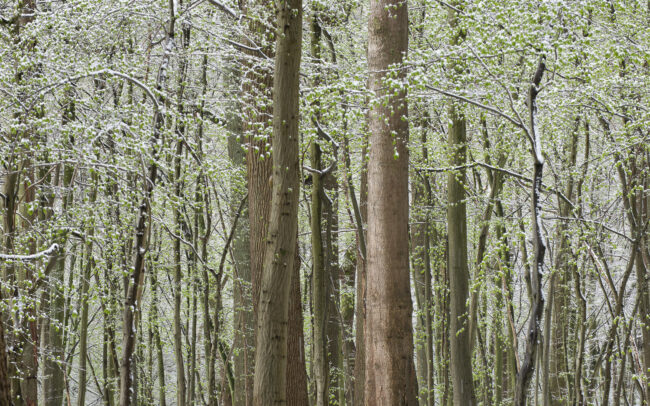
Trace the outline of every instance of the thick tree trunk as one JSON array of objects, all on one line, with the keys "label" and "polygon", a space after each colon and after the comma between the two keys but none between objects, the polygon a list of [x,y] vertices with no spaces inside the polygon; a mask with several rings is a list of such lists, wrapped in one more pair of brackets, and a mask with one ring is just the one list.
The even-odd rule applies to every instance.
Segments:
[{"label": "thick tree trunk", "polygon": [[[374,0],[370,3],[368,58],[370,77],[370,89],[375,98],[372,102],[369,121],[371,136],[370,158],[368,172],[368,226],[365,349],[365,403],[369,405],[417,405],[417,384],[413,359],[412,306],[410,291],[408,232],[408,132],[406,95],[405,90],[387,89],[384,79],[394,64],[401,64],[406,56],[408,41],[408,14],[406,1]],[[403,78],[406,73],[401,69],[396,76]]]},{"label": "thick tree trunk", "polygon": [[287,335],[288,311],[296,243],[299,182],[298,136],[299,114],[299,80],[302,33],[302,0],[288,0],[278,3],[278,30],[274,79],[273,154],[272,194],[271,207],[263,267],[257,316],[254,392],[253,404],[257,406],[286,405]]},{"label": "thick tree trunk", "polygon": [[[257,55],[251,52],[246,55],[242,65],[244,69],[242,86],[243,90],[243,132],[247,145],[246,153],[249,225],[251,299],[253,326],[253,341],[255,340],[262,273],[271,202],[272,182],[272,158],[270,144],[269,125],[273,112],[272,96],[273,82],[273,74],[265,62],[256,60]],[[267,33],[265,25],[255,20],[249,26],[247,38],[243,38],[244,43],[252,47],[262,46],[264,54],[270,57],[274,56],[272,41],[274,33]],[[253,376],[256,345],[252,342],[247,356],[248,364],[244,381],[238,384],[245,386],[244,399],[236,395],[235,402],[236,406],[253,404]],[[255,7],[259,1],[240,1],[242,12],[248,12],[248,7]]]},{"label": "thick tree trunk", "polygon": [[[254,325],[251,283],[250,244],[250,233],[248,207],[239,220],[232,244],[232,255],[234,263],[235,275],[233,282],[234,327],[233,356],[234,378],[234,392],[232,401],[234,406],[247,406],[247,394],[252,392],[254,332]],[[241,146],[244,139],[243,122],[240,112],[243,106],[241,100],[235,100],[226,113],[226,121],[229,134],[228,139],[228,153],[230,161],[235,168],[246,168],[246,150]],[[231,180],[231,209],[235,210],[237,205],[244,197],[246,190],[246,180],[236,177]],[[242,78],[240,65],[233,63],[228,72],[227,77],[228,85],[234,90],[238,88]],[[204,73],[207,68],[207,60],[204,60]],[[244,189],[239,185],[244,184]]]}]

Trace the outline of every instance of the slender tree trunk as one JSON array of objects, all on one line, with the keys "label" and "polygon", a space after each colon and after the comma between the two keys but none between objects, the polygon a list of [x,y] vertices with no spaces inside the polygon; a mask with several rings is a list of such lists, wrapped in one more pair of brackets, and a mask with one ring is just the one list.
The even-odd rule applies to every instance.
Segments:
[{"label": "slender tree trunk", "polygon": [[[430,253],[431,249],[430,240],[431,236],[430,227],[430,210],[432,193],[428,175],[424,172],[419,172],[412,175],[413,195],[413,203],[415,207],[414,223],[411,229],[411,238],[413,257],[412,262],[416,295],[418,304],[418,326],[416,330],[420,336],[417,341],[417,360],[418,384],[420,388],[419,399],[420,406],[434,406],[434,388],[433,383],[434,379],[433,352],[433,328],[432,273]],[[428,165],[428,150],[426,146],[428,119],[423,124],[421,131],[422,153],[422,165]]]},{"label": "slender tree trunk", "polygon": [[[85,406],[86,387],[89,386],[87,382],[87,370],[88,344],[88,315],[89,311],[88,292],[92,269],[94,268],[93,249],[93,238],[95,225],[91,222],[88,233],[86,237],[86,262],[83,273],[81,276],[81,310],[79,356],[79,376],[78,381],[79,387],[79,391],[77,399],[79,406]],[[98,178],[95,172],[92,176],[93,184],[89,199],[91,205],[95,202],[97,194],[97,186]]]},{"label": "slender tree trunk", "polygon": [[[19,333],[17,337],[19,341],[19,372],[21,400],[28,406],[35,406],[38,401],[38,356],[39,340],[36,304],[26,304],[18,318]],[[21,228],[27,230],[35,224],[37,209],[32,209],[36,204],[36,188],[31,186],[37,181],[34,166],[35,162],[32,153],[28,153],[23,162],[26,174],[19,191],[24,203],[20,209],[22,221]],[[21,265],[18,279],[19,289],[24,289],[35,282],[35,276],[32,269]],[[36,237],[29,237],[26,243],[30,254],[34,254],[36,250]]]},{"label": "slender tree trunk", "polygon": [[[363,350],[363,344],[364,338],[363,334],[365,314],[365,258],[366,254],[364,224],[367,214],[367,162],[365,158],[367,141],[363,144],[362,153],[361,185],[360,190],[360,205],[357,199],[352,178],[351,160],[347,136],[343,141],[343,160],[345,164],[345,178],[347,194],[353,211],[350,215],[356,227],[356,255],[347,255],[354,258],[354,269],[349,269],[352,274],[347,280],[350,285],[350,291],[342,301],[342,312],[344,312],[344,320],[349,320],[349,338],[347,347],[349,351],[347,379],[346,384],[346,398],[347,404],[356,406],[363,405],[363,386],[365,382],[365,356]],[[356,335],[352,337],[352,322],[355,322]],[[347,120],[344,120],[344,125],[347,129]],[[354,287],[356,279],[356,292]]]},{"label": "slender tree trunk", "polygon": [[[181,204],[183,190],[182,169],[183,140],[185,136],[185,113],[184,94],[187,75],[187,52],[190,41],[190,26],[186,20],[182,20],[181,34],[181,43],[177,92],[177,108],[179,117],[176,127],[176,149],[174,157],[174,169],[173,184],[176,201],[173,208],[175,232],[177,236],[174,240],[173,246],[174,268],[174,316],[173,320],[174,328],[174,352],[176,364],[177,406],[184,406],[187,399],[187,380],[183,355],[185,350],[182,339],[181,312],[183,280],[180,239],[183,234],[180,204]],[[179,9],[171,12],[178,13],[183,11],[183,1],[179,0],[177,5]]]},{"label": "slender tree trunk", "polygon": [[160,335],[160,328],[158,316],[158,285],[157,272],[156,270],[152,270],[150,282],[151,284],[152,306],[151,311],[152,317],[153,339],[153,343],[155,347],[157,363],[158,386],[158,404],[162,406],[166,406],[166,395],[165,372],[164,359],[162,345],[162,341]]},{"label": "slender tree trunk", "polygon": [[[465,169],[448,173],[448,202],[447,215],[449,254],[448,262],[450,286],[450,331],[451,373],[453,384],[453,392],[454,406],[476,405],[476,399],[474,394],[472,368],[472,356],[467,303],[469,296],[469,271],[467,255],[467,221],[465,197]],[[466,161],[466,122],[464,116],[458,112],[456,107],[452,107],[450,113],[452,120],[452,124],[449,130],[449,147],[452,155],[451,166],[463,166]]]},{"label": "slender tree trunk", "polygon": [[321,173],[321,151],[318,143],[315,139],[311,145],[311,164],[314,171],[312,176],[311,233],[312,245],[312,287],[313,325],[313,346],[314,378],[316,385],[316,406],[323,406],[327,404],[329,399],[328,392],[329,375],[326,331],[327,313],[327,286],[322,237],[323,233],[322,222],[322,198],[323,190]]},{"label": "slender tree trunk", "polygon": [[302,303],[300,291],[300,258],[298,248],[298,242],[296,241],[295,255],[293,273],[291,280],[291,292],[289,302],[287,349],[287,383],[286,392],[287,406],[299,406],[308,405],[307,377],[305,363],[305,347],[303,327],[303,318]]},{"label": "slender tree trunk", "polygon": [[345,405],[350,406],[354,406],[354,376],[356,347],[355,346],[353,330],[354,326],[354,299],[355,275],[355,270],[357,258],[354,254],[353,248],[350,248],[345,254],[342,268],[343,280],[341,298],[341,315],[343,322],[343,344],[344,372]]},{"label": "slender tree trunk", "polygon": [[[182,338],[181,301],[181,294],[183,283],[180,240],[182,234],[181,225],[181,215],[179,206],[181,199],[181,158],[183,141],[179,138],[176,148],[174,170],[174,189],[177,200],[175,203],[174,214],[175,232],[177,236],[174,240],[173,245],[174,271],[174,285],[173,289],[174,305],[173,311],[174,347],[174,353],[176,364],[177,406],[184,406],[186,398],[186,385],[185,366],[183,355],[185,349]],[[181,135],[182,129],[177,129]]]},{"label": "slender tree trunk", "polygon": [[[387,89],[384,79],[394,64],[401,64],[406,56],[408,41],[407,25],[408,21],[407,3],[403,1],[373,0],[370,5],[368,57],[370,76],[370,90],[375,96],[370,113],[371,146],[368,173],[368,196],[369,212],[368,225],[367,280],[365,342],[365,403],[371,405],[417,405],[417,385],[413,358],[412,311],[408,254],[408,133],[406,95],[405,90]],[[403,77],[406,73],[400,70],[396,76]]]},{"label": "slender tree trunk", "polygon": [[341,270],[339,262],[338,229],[338,214],[339,196],[336,170],[337,148],[335,147],[333,153],[333,161],[328,168],[329,170],[323,178],[323,187],[324,217],[326,221],[324,237],[325,237],[324,245],[325,251],[324,260],[326,279],[326,335],[327,339],[326,348],[328,361],[329,377],[328,388],[330,403],[344,404],[345,400],[343,382],[343,355],[341,307]]},{"label": "slender tree trunk", "polygon": [[278,3],[278,31],[274,80],[273,153],[272,196],[266,247],[263,265],[257,321],[254,391],[254,406],[286,405],[287,335],[288,311],[296,243],[299,182],[298,137],[299,111],[299,80],[302,33],[302,0],[286,0]]},{"label": "slender tree trunk", "polygon": [[[324,406],[329,403],[329,367],[327,343],[327,319],[328,287],[323,238],[323,176],[321,172],[322,154],[318,138],[311,140],[310,150],[312,171],[311,214],[312,284],[313,338],[313,369],[315,385],[315,406]],[[314,11],[311,26],[311,57],[318,70],[320,63],[321,55],[320,50],[321,28],[318,21],[318,13]],[[320,85],[319,73],[317,70],[313,85],[316,87]],[[315,121],[318,122],[321,114],[316,110],[315,115]],[[316,109],[320,108],[317,103]]]},{"label": "slender tree trunk", "polygon": [[[11,383],[7,367],[7,354],[6,347],[7,349],[5,338],[4,320],[0,320],[0,404],[5,405],[12,405],[11,396]],[[0,289],[0,300],[4,300],[2,291]]]},{"label": "slender tree trunk", "polygon": [[542,153],[541,139],[537,129],[537,107],[536,100],[543,74],[545,70],[545,59],[541,57],[529,90],[528,104],[530,116],[529,134],[532,143],[533,167],[532,205],[534,263],[530,273],[531,289],[531,314],[526,336],[526,347],[525,354],[517,375],[514,406],[525,406],[527,399],[527,392],[535,367],[537,359],[537,352],[540,340],[540,325],[543,312],[544,303],[542,279],[545,253],[546,249],[546,240],[543,234],[541,212],[541,195],[544,160]]},{"label": "slender tree trunk", "polygon": [[[472,406],[476,404],[473,381],[472,366],[472,350],[470,316],[467,302],[469,298],[469,272],[467,248],[467,220],[465,196],[466,171],[464,168],[449,173],[447,182],[448,188],[447,228],[448,232],[448,263],[450,298],[450,321],[449,328],[451,377],[453,388],[453,401],[455,406]],[[466,132],[466,120],[464,114],[459,106],[452,105],[449,110],[451,124],[448,134],[448,143],[452,166],[463,166],[466,162],[467,141]],[[450,10],[448,16],[450,26],[453,31],[452,44],[457,46],[465,39],[465,32],[458,27],[457,11]]]},{"label": "slender tree trunk", "polygon": [[[361,406],[365,405],[365,342],[366,308],[366,269],[367,271],[366,263],[367,254],[366,247],[366,233],[364,226],[367,220],[368,194],[367,145],[368,141],[366,140],[363,145],[362,152],[362,162],[361,178],[359,194],[359,205],[356,204],[356,198],[350,173],[348,176],[348,186],[350,195],[355,213],[355,218],[357,225],[357,235],[356,292],[355,317],[356,347],[354,377],[354,390],[353,401],[355,406]],[[349,158],[349,151],[347,155]]]},{"label": "slender tree trunk", "polygon": [[[163,113],[158,107],[164,103],[162,96],[156,102],[153,120],[153,133],[151,139],[152,158],[147,171],[147,179],[143,179],[144,196],[138,210],[138,218],[135,231],[136,238],[134,266],[127,291],[123,314],[123,333],[122,358],[120,366],[120,406],[130,406],[134,395],[133,384],[133,354],[135,347],[137,331],[138,327],[135,322],[136,309],[139,305],[139,298],[144,277],[144,266],[145,256],[149,248],[151,201],[158,171],[158,145],[164,120]],[[175,18],[174,1],[170,0],[169,5],[171,17],[166,39],[164,45],[164,51],[156,82],[156,90],[162,95],[167,78],[168,70],[173,46]]]},{"label": "slender tree trunk", "polygon": [[[569,399],[569,389],[567,377],[568,372],[567,347],[568,310],[569,298],[568,286],[571,275],[571,254],[567,222],[561,222],[558,231],[560,244],[554,271],[551,275],[549,282],[549,291],[547,295],[548,304],[545,317],[545,326],[543,376],[544,406],[567,403]],[[567,169],[575,167],[577,157],[578,135],[580,120],[577,117],[568,148],[568,161],[566,165]],[[571,207],[562,200],[558,199],[560,217],[568,218],[571,214]],[[569,200],[573,200],[574,184],[573,176],[569,176],[564,194]]]}]

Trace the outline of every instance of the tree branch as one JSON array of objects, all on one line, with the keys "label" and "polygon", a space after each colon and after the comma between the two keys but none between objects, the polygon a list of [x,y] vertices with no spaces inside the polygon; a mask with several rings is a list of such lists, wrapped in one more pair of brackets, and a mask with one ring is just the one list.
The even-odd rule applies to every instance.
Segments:
[{"label": "tree branch", "polygon": [[14,255],[0,254],[0,260],[7,261],[34,261],[46,256],[50,256],[54,255],[59,251],[60,247],[58,243],[53,243],[49,248],[45,250],[35,254],[29,255]]}]

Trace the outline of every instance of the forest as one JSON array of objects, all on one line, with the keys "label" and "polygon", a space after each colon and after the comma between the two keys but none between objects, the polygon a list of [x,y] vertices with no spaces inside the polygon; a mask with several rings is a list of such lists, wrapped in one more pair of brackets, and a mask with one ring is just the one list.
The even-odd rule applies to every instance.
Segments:
[{"label": "forest", "polygon": [[0,406],[172,406],[474,406],[650,405],[650,0],[0,0]]}]

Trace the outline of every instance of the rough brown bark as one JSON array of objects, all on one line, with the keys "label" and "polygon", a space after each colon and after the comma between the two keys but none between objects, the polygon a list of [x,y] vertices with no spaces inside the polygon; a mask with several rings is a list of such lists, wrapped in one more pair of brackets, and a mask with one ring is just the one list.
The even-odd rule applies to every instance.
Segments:
[{"label": "rough brown bark", "polygon": [[298,148],[300,55],[302,38],[302,0],[287,0],[278,3],[278,30],[274,79],[273,152],[272,196],[259,299],[257,321],[254,388],[253,405],[260,406],[286,404],[287,337],[288,312],[291,282],[295,257],[299,184],[298,179],[299,169]]},{"label": "rough brown bark", "polygon": [[[254,323],[251,290],[250,241],[248,207],[239,222],[232,244],[232,253],[236,275],[233,282],[234,329],[234,347],[233,362],[235,383],[232,402],[236,406],[247,406],[247,393],[252,393],[252,379],[253,367]],[[243,139],[242,117],[237,113],[241,107],[240,102],[235,102],[232,111],[227,114],[228,129],[230,133],[228,141],[228,151],[230,160],[235,167],[246,167],[245,151],[241,146],[241,139]],[[243,197],[245,192],[238,187],[239,179],[234,179],[231,185],[232,201],[233,208]],[[233,81],[233,86],[238,86],[240,78],[240,73],[237,67],[233,66],[228,78]]]},{"label": "rough brown bark", "polygon": [[[259,55],[247,51],[243,61],[243,95],[242,93],[244,118],[242,130],[247,146],[246,153],[249,225],[251,300],[253,325],[256,329],[264,256],[271,203],[272,181],[272,161],[269,122],[273,113],[272,95],[273,83],[272,69],[262,61],[255,60]],[[244,37],[245,44],[252,46],[261,46],[264,54],[270,57],[274,57],[273,40],[275,32],[267,32],[265,25],[258,21],[249,24],[247,37],[258,43],[254,44]],[[245,392],[244,399],[237,394],[234,400],[236,406],[253,404],[253,391],[254,351],[257,346],[251,345],[247,358],[246,376],[243,382],[239,381],[239,386],[243,385]],[[241,13],[248,13],[248,9],[254,7],[259,1],[241,1]],[[253,341],[257,332],[253,331]]]},{"label": "rough brown bark", "polygon": [[[370,2],[368,58],[370,76],[369,87],[375,98],[371,105],[369,125],[371,135],[368,174],[368,229],[365,346],[365,405],[417,405],[417,387],[413,357],[412,310],[408,254],[408,132],[406,94],[405,90],[387,89],[384,79],[393,65],[401,64],[406,55],[408,43],[408,14],[406,1],[374,0]],[[401,69],[396,75],[403,78],[406,73]]]}]

